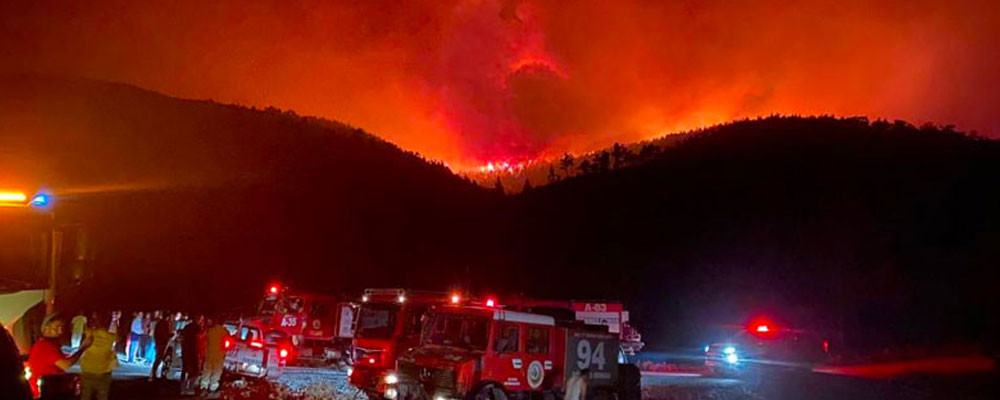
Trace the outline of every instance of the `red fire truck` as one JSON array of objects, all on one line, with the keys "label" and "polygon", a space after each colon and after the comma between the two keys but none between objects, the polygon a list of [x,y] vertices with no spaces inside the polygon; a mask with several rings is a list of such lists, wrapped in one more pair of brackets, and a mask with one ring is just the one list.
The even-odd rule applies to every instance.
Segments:
[{"label": "red fire truck", "polygon": [[363,390],[373,399],[383,390],[385,373],[395,366],[397,356],[400,352],[418,344],[425,315],[432,306],[460,300],[459,294],[449,295],[444,293],[401,289],[365,289],[359,309],[354,340],[354,364],[350,372],[350,383]]},{"label": "red fire truck", "polygon": [[563,396],[568,378],[585,371],[589,377],[588,388],[600,398],[610,398],[616,394],[622,399],[639,400],[639,374],[634,365],[618,363],[619,342],[618,335],[610,333],[603,327],[559,320],[548,315],[507,310],[479,305],[448,305],[435,308],[425,324],[420,345],[409,350],[399,357],[396,371],[386,375],[382,397],[391,400],[421,400],[539,398],[559,398]]},{"label": "red fire truck", "polygon": [[351,362],[351,351],[355,305],[349,302],[342,301],[336,296],[296,292],[275,283],[268,287],[264,300],[261,303],[256,317],[245,319],[246,324],[258,327],[264,334],[264,341],[269,344],[288,342],[292,344],[293,351],[289,358],[290,363],[300,365],[330,365],[345,366]]}]

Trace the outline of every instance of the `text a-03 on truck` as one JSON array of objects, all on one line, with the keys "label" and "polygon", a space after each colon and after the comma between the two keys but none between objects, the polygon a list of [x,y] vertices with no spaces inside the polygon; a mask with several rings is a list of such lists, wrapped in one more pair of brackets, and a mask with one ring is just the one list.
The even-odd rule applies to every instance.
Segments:
[{"label": "text a-03 on truck", "polygon": [[386,385],[381,397],[390,400],[440,400],[463,399],[477,400],[538,399],[561,399],[566,394],[567,380],[583,371],[587,374],[588,399],[607,399],[640,400],[639,371],[633,364],[620,364],[618,335],[608,333],[606,327],[589,326],[578,322],[558,323],[552,316],[477,306],[443,306],[435,309],[425,324],[420,345],[402,354],[397,361],[397,370],[386,376]]},{"label": "text a-03 on truck", "polygon": [[372,399],[379,397],[384,389],[386,373],[395,367],[398,354],[419,344],[424,320],[426,315],[432,307],[462,300],[462,296],[456,293],[452,294],[396,288],[373,288],[364,290],[357,313],[354,340],[354,363],[349,372],[349,382],[363,391]]}]

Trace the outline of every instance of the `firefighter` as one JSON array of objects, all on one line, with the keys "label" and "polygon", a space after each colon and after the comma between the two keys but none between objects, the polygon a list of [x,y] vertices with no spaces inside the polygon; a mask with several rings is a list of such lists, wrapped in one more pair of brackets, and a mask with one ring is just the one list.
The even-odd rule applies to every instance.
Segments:
[{"label": "firefighter", "polygon": [[221,323],[216,323],[217,319],[208,319],[208,328],[205,334],[205,345],[206,351],[200,381],[200,388],[203,390],[216,391],[219,386],[219,382],[221,377],[225,355],[224,341],[229,333]]}]

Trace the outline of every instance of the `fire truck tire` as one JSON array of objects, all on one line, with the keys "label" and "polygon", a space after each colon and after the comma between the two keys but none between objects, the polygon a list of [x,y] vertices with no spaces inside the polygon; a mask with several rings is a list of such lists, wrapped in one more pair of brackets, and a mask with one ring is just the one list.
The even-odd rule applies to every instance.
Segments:
[{"label": "fire truck tire", "polygon": [[620,364],[618,367],[618,382],[616,382],[616,391],[620,400],[641,400],[641,373],[638,367],[633,364]]},{"label": "fire truck tire", "polygon": [[505,390],[501,385],[491,382],[487,382],[482,384],[481,384],[474,390],[470,392],[470,395],[467,400],[508,400],[509,397]]},{"label": "fire truck tire", "polygon": [[613,391],[606,388],[598,388],[595,392],[593,400],[616,400],[615,394]]}]

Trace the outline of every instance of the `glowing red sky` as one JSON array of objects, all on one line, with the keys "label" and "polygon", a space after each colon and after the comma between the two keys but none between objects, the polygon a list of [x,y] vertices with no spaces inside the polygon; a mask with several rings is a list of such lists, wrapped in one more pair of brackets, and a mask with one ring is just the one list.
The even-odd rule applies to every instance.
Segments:
[{"label": "glowing red sky", "polygon": [[493,160],[592,150],[619,141],[631,141],[743,117],[779,113],[857,115],[948,123],[993,136],[1000,132],[1000,5],[995,1],[699,1],[412,1],[372,0],[341,2],[161,1],[99,1],[88,2],[4,1],[0,8],[0,72],[55,73],[124,82],[178,96],[289,109],[351,123],[424,155],[462,168]]}]

